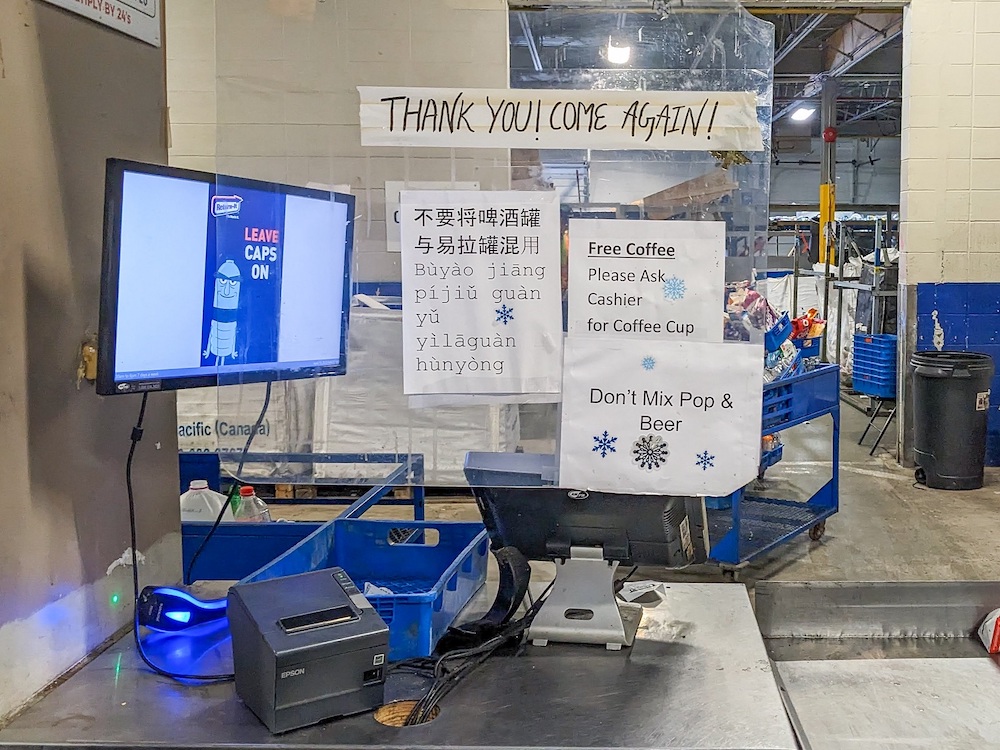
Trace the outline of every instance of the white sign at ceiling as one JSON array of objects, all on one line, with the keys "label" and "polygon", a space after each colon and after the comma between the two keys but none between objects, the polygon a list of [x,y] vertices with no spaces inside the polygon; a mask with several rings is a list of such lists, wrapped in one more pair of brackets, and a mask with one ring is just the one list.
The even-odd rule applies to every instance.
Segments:
[{"label": "white sign at ceiling", "polygon": [[755,480],[758,472],[762,391],[762,347],[739,343],[682,343],[660,340],[610,339],[567,337],[565,345],[559,474],[559,486],[597,491],[644,494],[725,496]]},{"label": "white sign at ceiling", "polygon": [[475,181],[462,182],[438,181],[385,181],[385,212],[387,247],[387,252],[401,252],[400,238],[399,200],[401,191],[406,190],[479,190],[480,183]]},{"label": "white sign at ceiling", "polygon": [[757,115],[757,95],[752,92],[578,90],[486,89],[466,89],[360,86],[361,141],[363,146],[398,146],[636,150],[722,150],[763,151],[763,141]]},{"label": "white sign at ceiling", "polygon": [[649,337],[691,341],[718,342],[722,340],[723,330],[721,293],[725,285],[725,222],[693,221],[637,221],[606,219],[571,219],[569,225],[568,335],[594,335],[606,337]]},{"label": "white sign at ceiling", "polygon": [[160,0],[45,0],[49,3],[92,20],[157,47],[160,46],[161,37]]},{"label": "white sign at ceiling", "polygon": [[559,208],[555,192],[475,191],[402,191],[400,198],[400,217],[403,308],[403,390],[406,395],[559,393],[562,350]]}]

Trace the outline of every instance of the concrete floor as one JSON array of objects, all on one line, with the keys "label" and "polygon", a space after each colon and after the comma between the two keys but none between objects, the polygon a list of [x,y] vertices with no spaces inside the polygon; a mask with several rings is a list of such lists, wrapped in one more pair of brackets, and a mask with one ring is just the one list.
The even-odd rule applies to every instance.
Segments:
[{"label": "concrete floor", "polygon": [[[895,461],[895,435],[892,427],[873,458],[867,454],[874,435],[870,432],[864,448],[856,445],[868,418],[846,404],[842,409],[840,478],[841,482],[841,511],[828,520],[826,534],[820,542],[812,542],[804,534],[750,565],[742,572],[740,580],[750,585],[760,579],[795,581],[824,580],[849,581],[952,580],[985,580],[1000,577],[1000,548],[995,543],[1000,537],[1000,470],[988,470],[986,487],[974,492],[942,492],[914,486],[912,470],[901,468]],[[785,460],[768,471],[763,489],[782,492],[773,496],[804,499],[830,476],[828,417],[784,433]],[[635,577],[701,581],[724,580],[718,569],[709,565],[678,571],[650,568],[640,570]],[[479,514],[472,501],[433,501],[428,504],[428,517],[452,520],[478,520]],[[282,506],[274,508],[274,516],[299,520],[332,518],[341,508],[326,506]],[[375,508],[371,515],[383,517],[406,517],[406,507],[389,506]],[[541,579],[551,575],[546,565],[538,565]]]}]

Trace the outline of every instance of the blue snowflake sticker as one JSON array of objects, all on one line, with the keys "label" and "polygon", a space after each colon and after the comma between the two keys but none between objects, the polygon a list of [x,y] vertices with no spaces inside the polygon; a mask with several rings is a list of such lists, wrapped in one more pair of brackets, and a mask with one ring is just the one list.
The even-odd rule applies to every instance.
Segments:
[{"label": "blue snowflake sticker", "polygon": [[593,436],[594,443],[593,452],[599,452],[602,458],[606,458],[608,454],[616,452],[615,444],[618,438],[615,436],[610,436],[606,429],[603,434]]},{"label": "blue snowflake sticker", "polygon": [[686,292],[686,284],[684,280],[676,276],[672,276],[664,281],[663,286],[663,294],[665,299],[674,301],[684,299]]},{"label": "blue snowflake sticker", "polygon": [[705,472],[709,468],[714,468],[715,455],[710,455],[708,451],[704,451],[701,453],[696,455],[696,466],[700,466]]},{"label": "blue snowflake sticker", "polygon": [[641,363],[644,370],[649,371],[653,370],[656,364],[656,360],[651,356],[647,356],[643,358]]},{"label": "blue snowflake sticker", "polygon": [[513,308],[503,304],[501,307],[496,309],[497,315],[496,322],[502,322],[505,326],[514,319],[513,312]]}]

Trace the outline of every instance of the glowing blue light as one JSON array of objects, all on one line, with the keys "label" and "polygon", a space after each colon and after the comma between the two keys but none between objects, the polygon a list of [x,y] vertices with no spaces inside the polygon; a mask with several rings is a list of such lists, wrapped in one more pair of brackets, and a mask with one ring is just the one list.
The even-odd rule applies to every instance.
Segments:
[{"label": "glowing blue light", "polygon": [[224,598],[212,600],[200,600],[181,590],[167,587],[159,587],[154,592],[181,598],[198,608],[210,610],[225,609],[228,601]]},{"label": "glowing blue light", "polygon": [[163,614],[168,618],[181,623],[186,623],[190,621],[191,615],[191,611],[168,611]]}]

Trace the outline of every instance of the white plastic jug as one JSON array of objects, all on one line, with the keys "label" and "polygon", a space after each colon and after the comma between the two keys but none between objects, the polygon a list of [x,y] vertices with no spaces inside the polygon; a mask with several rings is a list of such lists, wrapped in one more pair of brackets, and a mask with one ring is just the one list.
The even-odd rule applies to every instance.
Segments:
[{"label": "white plastic jug", "polygon": [[[221,494],[210,489],[206,480],[192,480],[189,490],[180,496],[181,522],[198,521],[215,522],[226,498]],[[222,521],[234,521],[232,509],[228,507]]]}]

